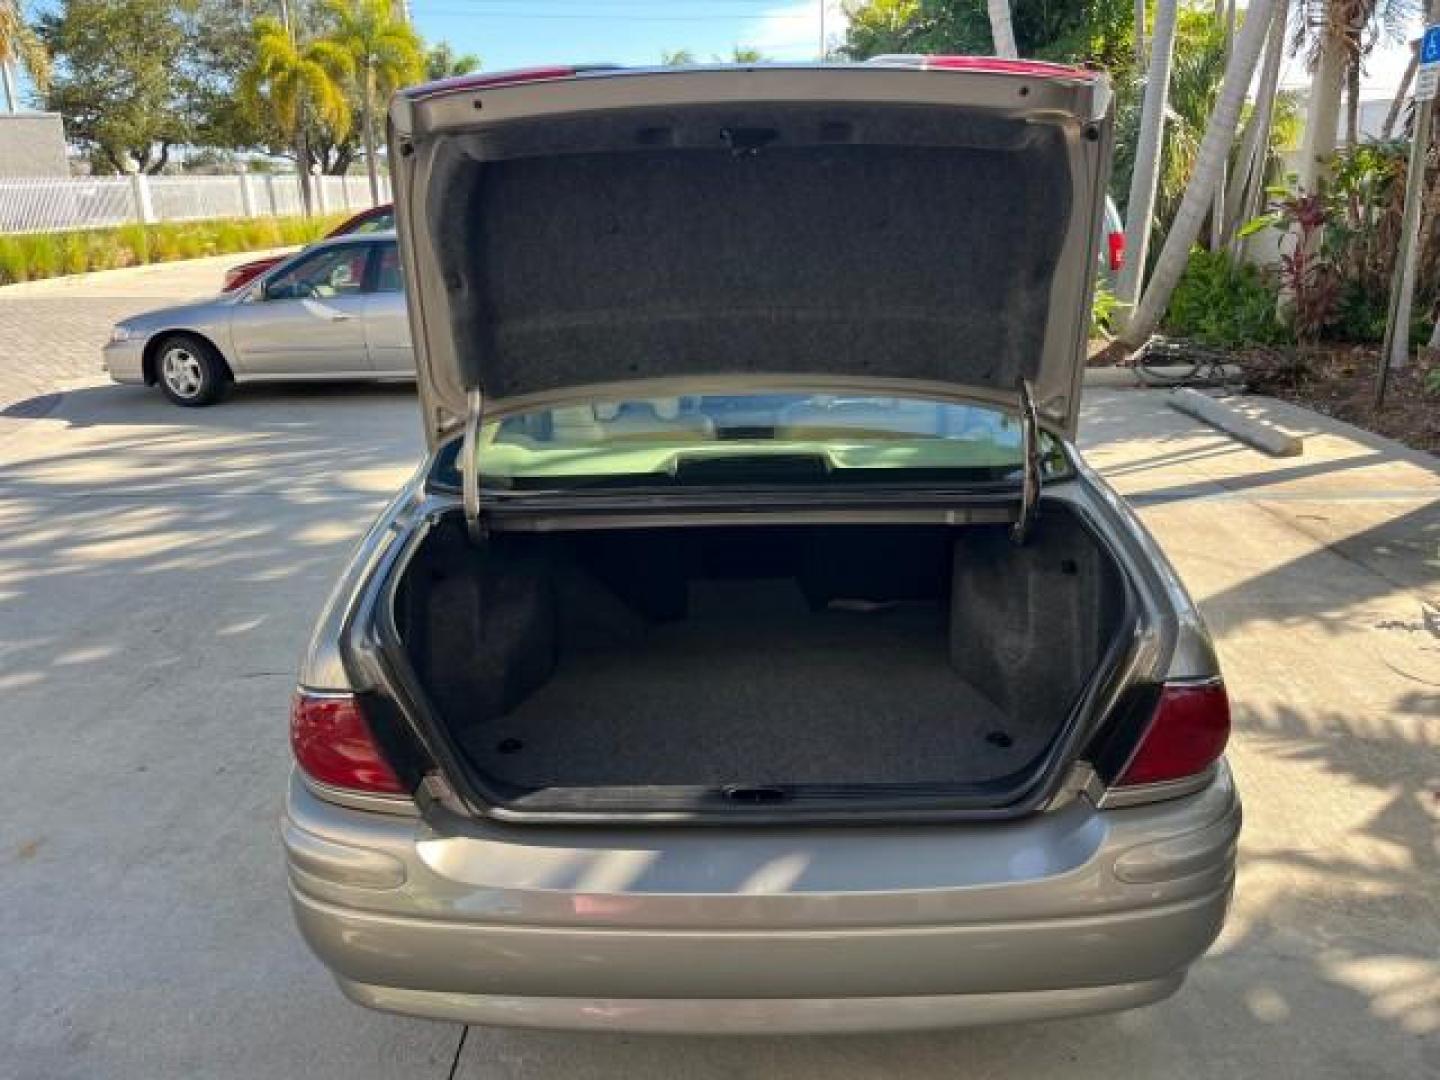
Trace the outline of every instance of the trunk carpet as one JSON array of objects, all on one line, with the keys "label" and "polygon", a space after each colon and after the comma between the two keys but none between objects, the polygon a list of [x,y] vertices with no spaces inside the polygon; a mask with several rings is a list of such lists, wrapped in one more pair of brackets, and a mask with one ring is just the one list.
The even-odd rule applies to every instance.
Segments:
[{"label": "trunk carpet", "polygon": [[1050,733],[1020,727],[955,673],[949,663],[946,618],[939,606],[909,604],[886,607],[843,605],[818,612],[809,611],[793,581],[695,582],[688,618],[654,625],[634,640],[562,655],[552,679],[507,716],[470,730],[464,740],[476,766],[494,778],[527,787],[580,786],[973,782],[1005,775],[1026,764],[1043,749]]}]

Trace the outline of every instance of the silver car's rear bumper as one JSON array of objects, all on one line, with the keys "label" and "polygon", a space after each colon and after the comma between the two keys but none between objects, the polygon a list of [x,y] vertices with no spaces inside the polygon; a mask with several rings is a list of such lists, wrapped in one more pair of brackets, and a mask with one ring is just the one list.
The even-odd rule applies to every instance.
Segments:
[{"label": "silver car's rear bumper", "polygon": [[780,1034],[881,1032],[971,1026],[1050,1019],[1127,1009],[1159,1001],[1180,987],[1183,973],[1161,979],[1119,986],[989,994],[813,998],[620,999],[456,994],[362,985],[338,979],[342,991],[357,1003],[388,1012],[483,1025],[685,1034]]},{"label": "silver car's rear bumper", "polygon": [[1049,814],[1007,824],[849,829],[504,829],[454,821],[439,835],[418,819],[336,807],[293,784],[284,829],[296,917],[304,936],[353,999],[377,1008],[466,1022],[670,1031],[794,1031],[888,1029],[1034,1019],[1137,1006],[1170,994],[1222,926],[1231,890],[1240,811],[1228,773],[1222,766],[1213,783],[1195,795],[1152,806],[1098,812],[1083,798]]}]

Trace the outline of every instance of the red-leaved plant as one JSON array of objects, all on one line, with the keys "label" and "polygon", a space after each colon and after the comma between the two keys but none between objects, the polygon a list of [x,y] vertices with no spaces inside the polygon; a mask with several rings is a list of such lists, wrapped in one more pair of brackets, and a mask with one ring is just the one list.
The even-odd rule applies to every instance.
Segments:
[{"label": "red-leaved plant", "polygon": [[1340,283],[1332,261],[1324,250],[1322,240],[1331,213],[1323,197],[1317,194],[1290,193],[1272,203],[1273,222],[1287,232],[1291,246],[1289,252],[1281,252],[1279,270],[1282,295],[1288,297],[1291,305],[1291,321],[1297,341],[1303,345],[1314,344],[1333,317],[1339,297]]}]

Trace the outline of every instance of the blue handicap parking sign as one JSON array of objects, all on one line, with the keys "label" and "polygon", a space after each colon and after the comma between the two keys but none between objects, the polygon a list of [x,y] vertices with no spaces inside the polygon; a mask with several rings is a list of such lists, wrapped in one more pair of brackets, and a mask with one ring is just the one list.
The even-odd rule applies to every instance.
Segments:
[{"label": "blue handicap parking sign", "polygon": [[1422,41],[1420,62],[1427,65],[1432,64],[1440,64],[1440,25],[1426,27]]}]

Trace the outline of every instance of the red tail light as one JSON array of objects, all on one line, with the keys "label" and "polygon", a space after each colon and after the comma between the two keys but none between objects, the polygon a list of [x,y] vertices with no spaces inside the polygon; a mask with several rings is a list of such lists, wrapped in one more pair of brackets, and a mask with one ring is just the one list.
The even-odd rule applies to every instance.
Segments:
[{"label": "red tail light", "polygon": [[1108,244],[1109,266],[1111,270],[1117,272],[1124,267],[1126,246],[1124,233],[1119,231],[1113,231],[1108,234]]},{"label": "red tail light", "polygon": [[359,703],[353,695],[318,695],[298,692],[292,702],[290,731],[292,751],[299,766],[309,777],[323,784],[355,791],[383,794],[405,794],[405,789],[381,753],[367,724]]},{"label": "red tail light", "polygon": [[1182,778],[1202,772],[1219,758],[1227,742],[1230,726],[1228,698],[1222,683],[1216,682],[1165,685],[1152,718],[1134,755],[1117,782],[1122,786],[1154,783]]}]

